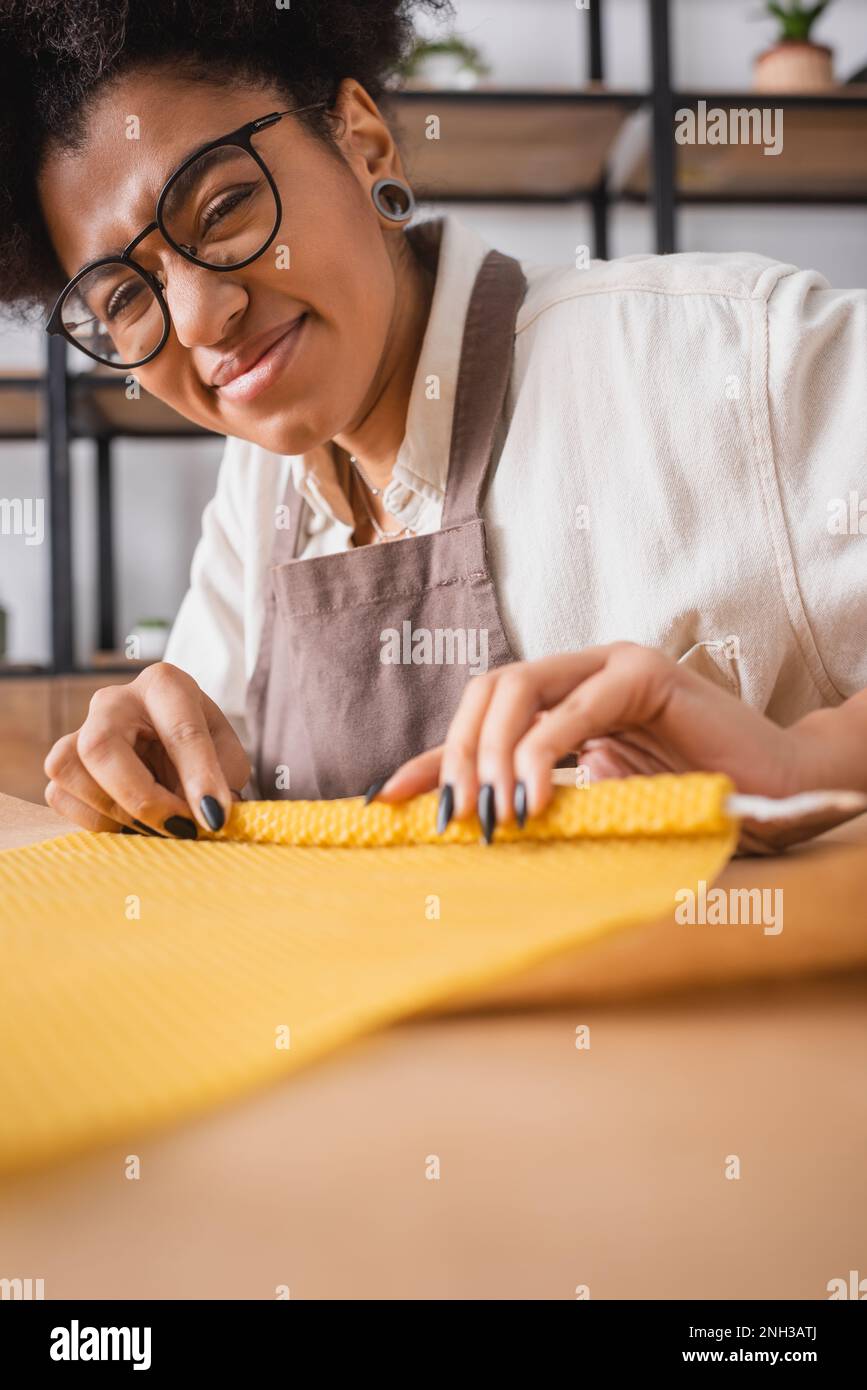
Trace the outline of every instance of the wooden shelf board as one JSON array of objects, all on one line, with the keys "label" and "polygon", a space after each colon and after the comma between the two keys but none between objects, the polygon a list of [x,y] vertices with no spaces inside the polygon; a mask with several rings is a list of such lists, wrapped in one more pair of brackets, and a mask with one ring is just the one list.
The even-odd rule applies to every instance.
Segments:
[{"label": "wooden shelf board", "polygon": [[143,390],[139,398],[126,398],[124,379],[102,381],[94,376],[84,385],[77,383],[71,393],[71,409],[73,432],[87,435],[110,434],[129,436],[151,436],[157,434],[180,436],[207,436],[212,433],[187,420],[155,397]]},{"label": "wooden shelf board", "polygon": [[393,110],[401,105],[436,102],[448,105],[482,106],[496,104],[526,105],[559,103],[563,105],[584,106],[614,101],[632,109],[649,98],[650,93],[635,89],[614,89],[601,82],[592,81],[578,87],[564,84],[547,86],[543,88],[529,87],[504,88],[481,83],[470,90],[409,87],[388,93],[385,100]]},{"label": "wooden shelf board", "polygon": [[[128,399],[125,394],[125,382],[122,376],[105,376],[95,372],[69,376],[70,430],[72,438],[91,438],[101,435],[136,437],[217,437],[213,433],[187,420],[144,390],[139,399]],[[39,371],[19,372],[5,371],[0,378],[0,440],[23,440],[42,438],[42,390],[45,380]]]},{"label": "wooden shelf board", "polygon": [[530,100],[517,99],[515,94],[453,94],[433,112],[440,118],[440,139],[425,138],[431,102],[398,98],[392,108],[394,122],[409,177],[420,201],[435,201],[440,197],[507,198],[511,197],[568,198],[581,196],[598,184],[612,146],[628,115],[639,105],[642,98],[600,94],[587,101],[575,100],[575,95],[535,94]]},{"label": "wooden shelf board", "polygon": [[37,438],[40,433],[43,408],[40,391],[31,387],[11,387],[7,385],[0,392],[0,438],[20,439],[25,438]]},{"label": "wooden shelf board", "polygon": [[[792,107],[784,112],[782,151],[777,155],[766,155],[760,144],[676,145],[677,195],[686,199],[694,197],[757,201],[798,197],[801,201],[841,199],[855,201],[867,197],[867,104],[861,107],[818,105]],[[646,145],[619,190],[631,197],[648,197],[650,184],[650,159]]]},{"label": "wooden shelf board", "polygon": [[847,107],[867,106],[867,84],[844,83],[820,92],[778,93],[749,90],[738,90],[707,93],[684,90],[672,92],[672,103],[675,107],[688,105],[695,106],[701,101],[706,103],[707,107],[764,107],[803,108],[811,111],[826,108],[839,111]]}]

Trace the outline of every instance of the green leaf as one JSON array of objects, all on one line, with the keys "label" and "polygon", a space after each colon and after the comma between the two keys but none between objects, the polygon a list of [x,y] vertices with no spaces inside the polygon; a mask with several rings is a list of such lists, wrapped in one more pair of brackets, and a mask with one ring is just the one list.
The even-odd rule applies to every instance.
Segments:
[{"label": "green leaf", "polygon": [[782,28],[782,39],[808,41],[812,27],[831,1],[829,0],[819,0],[805,10],[799,0],[791,0],[788,8],[771,0],[767,0],[767,10],[779,20]]}]

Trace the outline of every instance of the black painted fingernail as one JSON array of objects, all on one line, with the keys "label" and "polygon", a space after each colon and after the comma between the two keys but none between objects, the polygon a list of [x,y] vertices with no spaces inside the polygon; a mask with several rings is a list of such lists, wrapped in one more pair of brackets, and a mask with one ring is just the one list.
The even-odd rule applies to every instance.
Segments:
[{"label": "black painted fingernail", "polygon": [[205,795],[200,802],[200,810],[209,827],[213,831],[219,831],[225,823],[225,813],[219,801],[211,795]]},{"label": "black painted fingernail", "polygon": [[390,775],[378,779],[372,783],[365,794],[364,803],[365,806],[369,805],[374,798],[389,779]]},{"label": "black painted fingernail", "polygon": [[527,796],[526,787],[523,781],[517,781],[514,792],[514,809],[517,822],[519,828],[523,829],[527,816]]},{"label": "black painted fingernail", "polygon": [[484,784],[479,791],[477,803],[478,816],[483,832],[486,843],[491,843],[496,823],[494,789],[491,784]]},{"label": "black painted fingernail", "polygon": [[440,790],[437,814],[436,832],[441,835],[446,829],[452,818],[454,806],[454,797],[452,785],[445,783]]},{"label": "black painted fingernail", "polygon": [[160,833],[139,820],[134,818],[133,823],[138,829],[142,833],[160,838],[162,838]]},{"label": "black painted fingernail", "polygon": [[197,839],[198,833],[196,825],[191,819],[177,815],[171,817],[164,822],[164,829],[177,838],[189,840]]},{"label": "black painted fingernail", "polygon": [[138,832],[130,826],[121,825],[120,829],[120,833],[131,834],[137,834]]}]

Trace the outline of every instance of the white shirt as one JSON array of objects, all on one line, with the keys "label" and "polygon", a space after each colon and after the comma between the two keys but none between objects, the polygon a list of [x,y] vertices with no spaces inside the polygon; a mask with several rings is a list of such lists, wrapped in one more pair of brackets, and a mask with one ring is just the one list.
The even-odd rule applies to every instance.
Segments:
[{"label": "white shirt", "polygon": [[[517,318],[513,370],[495,450],[500,455],[483,507],[494,579],[506,632],[516,657],[523,660],[625,638],[656,647],[716,680],[785,726],[813,709],[836,704],[867,685],[867,292],[833,290],[823,276],[747,252],[725,254],[635,255],[578,269],[521,264],[530,286]],[[325,446],[303,456],[279,456],[238,438],[229,438],[192,564],[191,583],[170,636],[165,659],[188,671],[223,710],[246,743],[245,692],[258,652],[275,519],[291,474],[314,511],[302,556],[350,549],[353,521]],[[406,432],[384,501],[399,521],[422,533],[440,528],[462,328],[475,276],[489,246],[454,215],[446,216],[431,309],[409,401]],[[431,400],[425,384],[438,376],[440,399]]]}]

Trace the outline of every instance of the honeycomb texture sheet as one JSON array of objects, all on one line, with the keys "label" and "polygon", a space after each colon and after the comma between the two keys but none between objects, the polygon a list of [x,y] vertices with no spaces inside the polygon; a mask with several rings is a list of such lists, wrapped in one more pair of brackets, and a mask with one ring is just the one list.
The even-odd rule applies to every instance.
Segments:
[{"label": "honeycomb texture sheet", "polygon": [[[513,824],[496,828],[493,840],[504,842],[640,835],[649,836],[720,831],[728,826],[723,804],[734,785],[721,774],[687,774],[638,777],[598,782],[585,788],[555,788],[552,800],[540,816],[528,818],[522,829]],[[362,798],[326,801],[275,801],[234,803],[228,826],[215,837],[263,843],[314,846],[381,847],[412,844],[461,845],[477,844],[481,835],[478,821],[452,821],[441,836],[435,830],[438,794],[432,791],[397,806],[374,801],[366,807]]]},{"label": "honeycomb texture sheet", "polygon": [[[221,837],[191,842],[113,834],[77,833],[0,855],[0,1173],[25,1169],[103,1144],[137,1142],[149,1130],[183,1120],[272,1082],[364,1034],[444,1003],[547,957],[671,910],[677,890],[712,881],[733,852],[738,830],[722,810],[730,785],[725,778],[690,774],[557,790],[552,807],[522,838],[480,843],[478,826],[456,827],[449,844],[406,843],[427,836],[431,808],[363,808],[361,801],[237,806],[228,832],[299,843],[258,843]],[[368,814],[377,838],[359,829]]]}]

